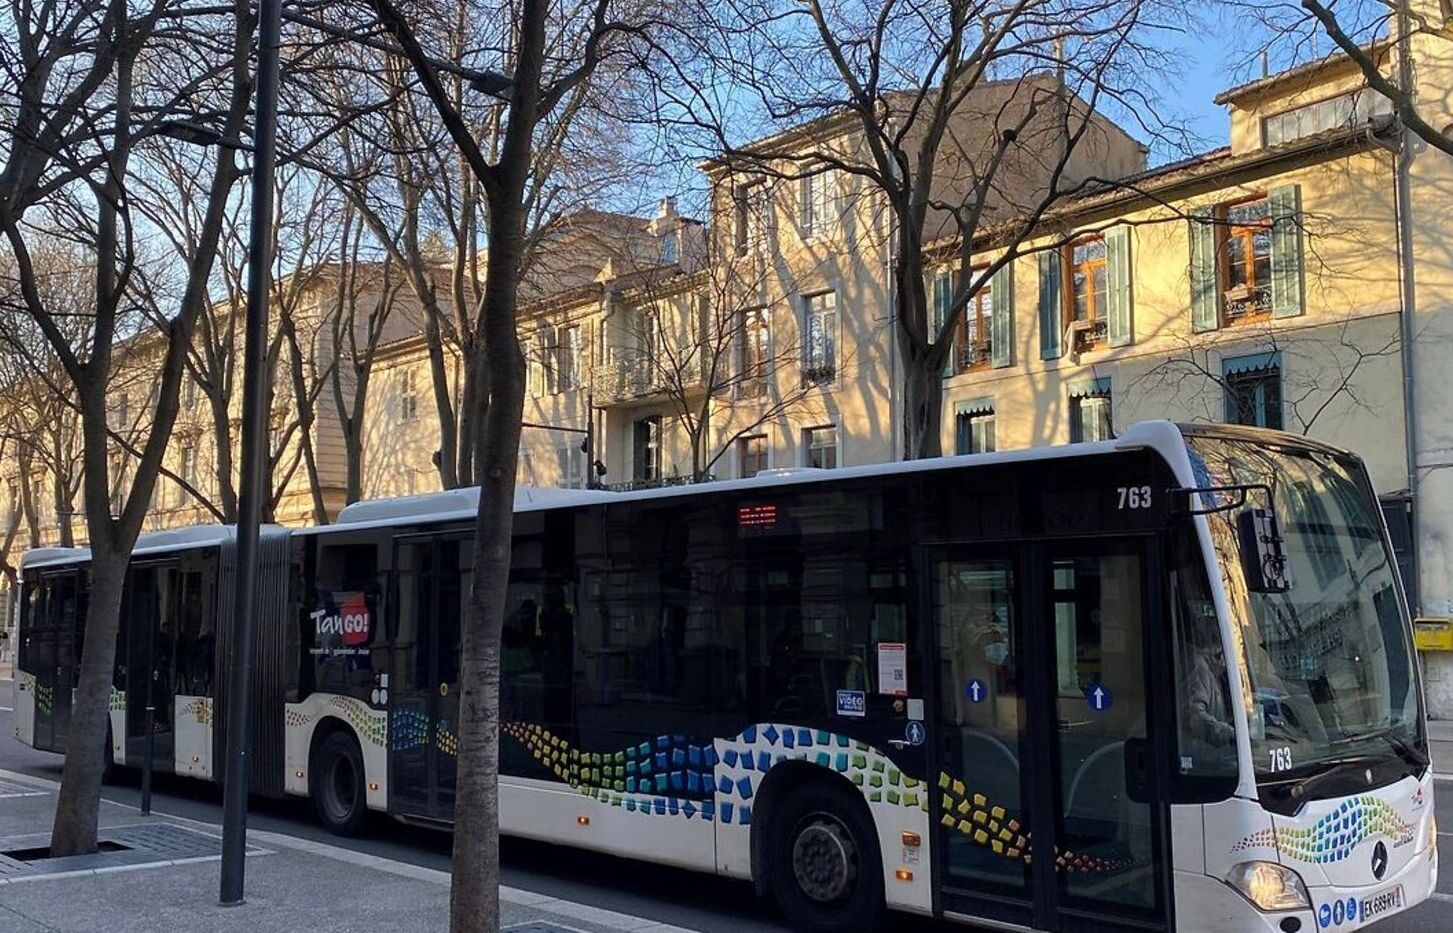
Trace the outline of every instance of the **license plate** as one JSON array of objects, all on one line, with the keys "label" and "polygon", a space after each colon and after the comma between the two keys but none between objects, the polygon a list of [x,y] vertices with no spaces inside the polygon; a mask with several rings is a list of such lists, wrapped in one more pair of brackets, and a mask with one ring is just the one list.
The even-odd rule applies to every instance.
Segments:
[{"label": "license plate", "polygon": [[1403,885],[1398,884],[1389,889],[1362,899],[1360,905],[1360,918],[1365,922],[1389,912],[1401,909],[1405,904]]}]

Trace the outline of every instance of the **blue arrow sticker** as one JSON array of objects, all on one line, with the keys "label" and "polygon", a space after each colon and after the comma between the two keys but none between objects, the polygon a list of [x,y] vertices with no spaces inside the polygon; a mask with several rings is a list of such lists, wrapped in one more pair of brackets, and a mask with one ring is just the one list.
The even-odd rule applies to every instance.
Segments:
[{"label": "blue arrow sticker", "polygon": [[918,746],[923,744],[926,735],[924,725],[920,722],[914,721],[910,721],[905,728],[905,736],[910,745]]},{"label": "blue arrow sticker", "polygon": [[1098,712],[1102,712],[1109,709],[1113,702],[1113,694],[1101,684],[1094,684],[1085,691],[1085,698],[1090,708]]},{"label": "blue arrow sticker", "polygon": [[983,702],[987,697],[987,685],[980,679],[975,678],[969,681],[965,686],[965,695],[971,702],[976,703]]}]

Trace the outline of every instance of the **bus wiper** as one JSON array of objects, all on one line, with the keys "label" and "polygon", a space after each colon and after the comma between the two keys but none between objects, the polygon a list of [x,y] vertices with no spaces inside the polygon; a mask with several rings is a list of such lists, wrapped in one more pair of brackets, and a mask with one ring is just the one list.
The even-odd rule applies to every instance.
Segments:
[{"label": "bus wiper", "polygon": [[1391,726],[1377,731],[1346,737],[1330,743],[1334,747],[1374,739],[1383,740],[1394,750],[1401,759],[1417,768],[1426,767],[1430,761],[1429,756],[1398,735],[1396,726]]},{"label": "bus wiper", "polygon": [[1374,760],[1374,756],[1360,755],[1341,759],[1331,762],[1310,763],[1307,768],[1321,767],[1306,776],[1286,776],[1282,780],[1262,782],[1262,786],[1275,791],[1278,795],[1299,802],[1307,800],[1313,789],[1320,784],[1335,777],[1342,776],[1350,767],[1359,766]]}]

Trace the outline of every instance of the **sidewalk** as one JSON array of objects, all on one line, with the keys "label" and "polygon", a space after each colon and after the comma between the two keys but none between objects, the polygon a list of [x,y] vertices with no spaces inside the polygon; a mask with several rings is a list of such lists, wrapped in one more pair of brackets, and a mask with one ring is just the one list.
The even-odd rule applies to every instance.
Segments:
[{"label": "sidewalk", "polygon": [[[161,815],[142,817],[134,808],[102,801],[101,837],[117,850],[73,859],[34,860],[33,848],[45,845],[55,802],[55,783],[0,770],[0,929],[22,933],[107,931],[111,933],[149,933],[158,929],[218,933],[278,929],[326,933],[381,930],[409,933],[446,930],[449,877],[446,873],[280,834],[249,832],[246,904],[225,909],[217,904],[220,827]],[[517,889],[502,888],[502,929],[533,933],[688,933],[681,928]]]},{"label": "sidewalk", "polygon": [[1453,720],[1429,720],[1428,727],[1429,749],[1435,774],[1442,778],[1453,779]]}]

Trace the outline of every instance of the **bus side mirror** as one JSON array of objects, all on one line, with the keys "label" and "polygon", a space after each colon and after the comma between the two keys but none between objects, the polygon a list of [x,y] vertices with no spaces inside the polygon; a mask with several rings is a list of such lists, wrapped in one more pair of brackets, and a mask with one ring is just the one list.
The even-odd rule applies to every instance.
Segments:
[{"label": "bus side mirror", "polygon": [[1291,588],[1290,570],[1286,555],[1285,542],[1275,510],[1270,508],[1253,507],[1244,509],[1236,515],[1242,565],[1248,589],[1256,593],[1285,593]]}]

